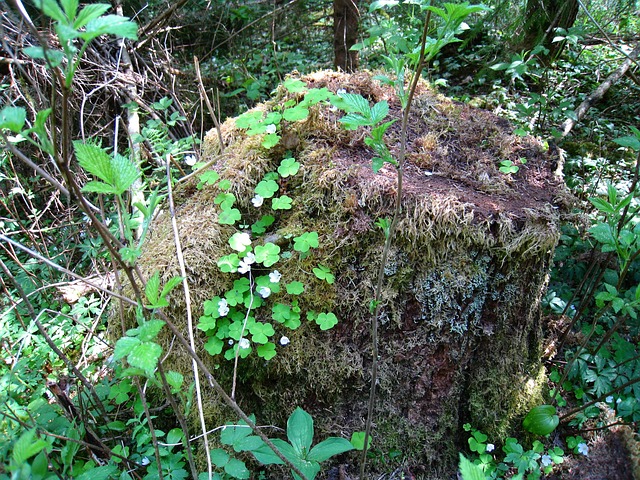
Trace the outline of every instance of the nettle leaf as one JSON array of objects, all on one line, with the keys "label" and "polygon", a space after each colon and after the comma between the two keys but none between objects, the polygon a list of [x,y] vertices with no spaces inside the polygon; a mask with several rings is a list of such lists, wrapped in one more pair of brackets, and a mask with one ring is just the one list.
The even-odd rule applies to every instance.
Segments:
[{"label": "nettle leaf", "polygon": [[372,124],[376,124],[383,120],[387,116],[389,112],[389,104],[385,101],[380,101],[374,105],[371,109],[371,118],[370,120]]},{"label": "nettle leaf", "polygon": [[271,198],[279,188],[278,184],[273,180],[261,180],[257,185],[254,190],[256,194],[264,198]]},{"label": "nettle leaf", "polygon": [[321,330],[327,330],[332,328],[339,322],[335,314],[331,312],[327,313],[319,313],[315,319],[315,322],[319,325]]},{"label": "nettle leaf", "polygon": [[12,456],[13,461],[18,465],[22,465],[24,463],[30,458],[38,453],[48,446],[48,442],[40,438],[34,439],[36,433],[36,429],[31,429],[22,434],[15,443],[13,447]]},{"label": "nettle leaf", "polygon": [[460,452],[459,469],[463,480],[485,480],[486,477],[484,472],[480,466],[475,464],[469,460]]},{"label": "nettle leaf", "polygon": [[354,94],[344,93],[340,97],[344,105],[341,107],[345,112],[350,113],[359,113],[364,115],[365,117],[370,118],[371,116],[371,108],[368,101],[362,96],[358,94]]},{"label": "nettle leaf", "polygon": [[0,112],[0,129],[8,129],[15,133],[21,132],[26,122],[26,110],[21,107],[4,107]]},{"label": "nettle leaf", "polygon": [[291,122],[300,121],[306,119],[309,115],[309,109],[299,105],[293,108],[290,108],[284,111],[283,114],[284,119]]},{"label": "nettle leaf", "polygon": [[292,208],[292,200],[288,195],[284,195],[276,198],[272,198],[272,210],[287,210]]},{"label": "nettle leaf", "polygon": [[138,338],[125,336],[120,338],[116,343],[114,350],[114,359],[118,360],[128,355],[136,346],[140,344],[140,340]]},{"label": "nettle leaf", "polygon": [[339,120],[344,126],[345,130],[355,130],[362,126],[366,126],[371,125],[370,120],[362,115],[357,113],[351,113],[346,115]]},{"label": "nettle leaf", "polygon": [[153,341],[165,324],[165,322],[160,320],[148,320],[139,327],[139,332],[137,338],[143,342]]},{"label": "nettle leaf", "polygon": [[301,80],[292,78],[288,78],[284,81],[283,86],[291,93],[299,93],[304,91],[308,88],[305,82]]},{"label": "nettle leaf", "polygon": [[65,14],[58,4],[57,0],[35,0],[35,4],[44,14],[53,19],[59,22],[65,22],[67,19]]},{"label": "nettle leaf", "polygon": [[149,303],[154,304],[159,300],[160,284],[159,273],[157,270],[147,281],[145,288],[145,294]]}]

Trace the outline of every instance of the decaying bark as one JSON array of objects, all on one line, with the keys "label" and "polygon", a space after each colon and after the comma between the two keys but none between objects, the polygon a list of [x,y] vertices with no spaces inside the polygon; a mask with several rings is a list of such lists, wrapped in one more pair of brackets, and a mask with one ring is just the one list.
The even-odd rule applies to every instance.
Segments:
[{"label": "decaying bark", "polygon": [[358,52],[350,50],[357,40],[358,27],[360,15],[357,3],[357,0],[334,0],[334,41],[335,67],[347,72],[352,72],[358,69]]}]

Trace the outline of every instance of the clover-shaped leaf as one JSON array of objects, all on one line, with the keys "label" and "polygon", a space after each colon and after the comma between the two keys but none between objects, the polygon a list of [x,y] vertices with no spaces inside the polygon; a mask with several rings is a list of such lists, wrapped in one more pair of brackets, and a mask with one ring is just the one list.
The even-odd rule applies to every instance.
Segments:
[{"label": "clover-shaped leaf", "polygon": [[268,243],[262,246],[256,246],[254,251],[256,262],[261,263],[266,267],[268,267],[276,263],[279,259],[280,247],[272,243]]},{"label": "clover-shaped leaf", "polygon": [[275,210],[287,210],[292,208],[292,199],[286,195],[283,195],[283,196],[275,198],[272,199],[272,209]]},{"label": "clover-shaped leaf", "polygon": [[277,170],[282,177],[286,177],[294,175],[297,173],[300,167],[300,163],[293,158],[284,158],[281,163]]},{"label": "clover-shaped leaf", "polygon": [[230,254],[222,257],[218,260],[217,264],[221,271],[225,273],[232,273],[236,272],[239,264],[239,258],[237,254]]},{"label": "clover-shaped leaf", "polygon": [[261,180],[255,188],[255,193],[263,198],[271,198],[279,188],[278,184],[273,180]]},{"label": "clover-shaped leaf", "polygon": [[301,252],[307,252],[311,248],[318,248],[319,244],[318,239],[318,232],[306,232],[301,235],[297,237],[294,237],[294,250]]},{"label": "clover-shaped leaf", "polygon": [[256,350],[259,357],[263,358],[268,361],[276,355],[276,349],[275,344],[271,342],[267,342],[266,344],[257,346]]},{"label": "clover-shaped leaf", "polygon": [[237,221],[241,219],[241,215],[239,210],[234,208],[230,208],[225,210],[221,211],[218,217],[218,223],[221,224],[233,225]]},{"label": "clover-shaped leaf", "polygon": [[321,330],[327,330],[331,328],[337,324],[338,320],[335,314],[331,312],[327,313],[321,313],[316,316],[315,321],[320,327]]},{"label": "clover-shaped leaf", "polygon": [[235,232],[229,239],[229,245],[235,250],[239,252],[244,252],[251,244],[251,239],[248,233],[242,232]]},{"label": "clover-shaped leaf", "polygon": [[288,283],[286,287],[287,293],[291,295],[298,295],[304,292],[304,284],[298,281],[293,281],[289,283]]},{"label": "clover-shaped leaf", "polygon": [[323,265],[319,265],[319,266],[313,269],[313,272],[317,278],[321,280],[325,280],[329,284],[333,284],[335,280],[334,276],[331,272],[329,268]]}]

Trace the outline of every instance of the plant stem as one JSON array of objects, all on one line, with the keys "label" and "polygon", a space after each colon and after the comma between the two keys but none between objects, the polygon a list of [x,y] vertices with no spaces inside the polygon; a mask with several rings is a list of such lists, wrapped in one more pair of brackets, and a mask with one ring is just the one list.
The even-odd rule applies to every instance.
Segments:
[{"label": "plant stem", "polygon": [[420,56],[412,80],[406,104],[404,108],[401,128],[400,147],[398,158],[396,199],[392,221],[388,230],[383,250],[382,257],[378,272],[374,303],[375,309],[372,321],[372,353],[371,382],[363,447],[360,466],[360,480],[365,480],[366,461],[373,417],[373,411],[375,403],[378,365],[378,320],[381,309],[382,292],[385,268],[402,208],[403,180],[404,166],[406,158],[406,152],[408,119],[412,102],[423,68],[427,34],[429,26],[431,11],[429,11],[426,18],[422,34]]}]

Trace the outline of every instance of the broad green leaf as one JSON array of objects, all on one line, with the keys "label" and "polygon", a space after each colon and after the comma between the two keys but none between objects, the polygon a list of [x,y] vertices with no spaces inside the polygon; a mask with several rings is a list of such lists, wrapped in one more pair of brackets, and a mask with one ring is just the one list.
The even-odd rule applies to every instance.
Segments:
[{"label": "broad green leaf", "polygon": [[61,64],[64,59],[64,52],[56,49],[51,49],[49,48],[45,50],[41,47],[37,47],[27,47],[23,49],[23,52],[32,58],[37,59],[47,59],[48,65],[46,66],[56,67]]},{"label": "broad green leaf", "polygon": [[26,112],[24,108],[20,107],[4,107],[0,112],[0,129],[8,129],[15,133],[21,132],[26,122]]},{"label": "broad green leaf", "polygon": [[286,158],[281,161],[280,165],[277,170],[280,175],[284,178],[294,175],[297,173],[300,167],[300,163],[293,158]]},{"label": "broad green leaf", "polygon": [[266,267],[269,267],[276,263],[279,259],[280,247],[272,243],[268,243],[262,246],[255,246],[254,253],[256,258],[256,262],[261,263]]},{"label": "broad green leaf", "polygon": [[172,393],[177,393],[183,385],[184,381],[184,377],[181,373],[174,371],[168,371],[166,374],[166,380],[171,388]]},{"label": "broad green leaf", "polygon": [[350,113],[341,118],[339,122],[343,124],[346,130],[355,130],[362,126],[367,126],[371,125],[371,121],[366,117],[360,114],[356,113]]},{"label": "broad green leaf", "polygon": [[476,465],[469,460],[461,453],[459,453],[460,460],[459,463],[459,469],[463,480],[485,480],[485,473],[479,465]]},{"label": "broad green leaf", "polygon": [[389,106],[386,101],[382,101],[375,104],[371,109],[371,118],[370,120],[372,124],[376,124],[380,122],[388,115],[389,111]]},{"label": "broad green leaf", "polygon": [[183,277],[178,276],[174,276],[165,284],[160,295],[161,298],[166,298],[167,295],[177,286],[184,280]]},{"label": "broad green leaf", "polygon": [[227,474],[236,479],[250,479],[250,472],[243,461],[233,458],[231,458],[228,462],[224,467],[224,470]]},{"label": "broad green leaf", "polygon": [[287,422],[287,436],[291,444],[300,458],[307,458],[313,439],[314,430],[313,419],[309,414],[299,407],[298,406],[290,416]]},{"label": "broad green leaf", "polygon": [[283,84],[288,91],[292,93],[297,93],[305,91],[307,87],[305,82],[298,79],[291,78],[287,78]]},{"label": "broad green leaf", "polygon": [[362,96],[358,94],[353,94],[345,93],[340,96],[345,106],[344,110],[348,113],[358,113],[362,114],[367,118],[371,118],[371,108],[369,102]]},{"label": "broad green leaf", "polygon": [[14,444],[12,454],[12,459],[16,464],[21,465],[33,456],[39,453],[49,445],[45,440],[38,438],[34,438],[36,433],[35,429],[30,429],[23,433]]},{"label": "broad green leaf", "polygon": [[85,26],[88,22],[93,20],[99,17],[108,11],[112,7],[108,4],[88,4],[81,10],[73,23],[73,28],[79,29]]},{"label": "broad green leaf", "polygon": [[207,341],[204,346],[205,350],[211,355],[213,356],[217,355],[221,353],[224,346],[224,342],[220,339],[216,337],[210,337]]},{"label": "broad green leaf", "polygon": [[138,179],[140,174],[134,162],[133,162],[128,158],[118,154],[113,157],[113,164],[116,193],[121,194],[128,190],[134,182]]},{"label": "broad green leaf", "polygon": [[145,322],[139,327],[138,332],[137,338],[143,342],[148,342],[154,340],[158,334],[165,324],[162,320],[153,319]]},{"label": "broad green leaf", "polygon": [[[281,465],[285,463],[273,452],[273,450],[264,443],[261,447],[252,451],[251,452],[258,461],[264,465],[268,465],[273,464]],[[296,454],[292,450],[292,448],[289,444],[282,440],[278,439],[271,439],[272,442],[276,447],[281,452],[288,447],[288,449],[291,453]]]},{"label": "broad green leaf", "polygon": [[599,242],[603,244],[608,244],[615,245],[615,239],[613,235],[612,230],[610,225],[606,223],[600,223],[590,228],[589,231],[594,238]]},{"label": "broad green leaf", "polygon": [[216,467],[221,468],[225,466],[228,462],[230,458],[229,454],[225,450],[220,448],[217,448],[210,451],[210,457],[212,462]]},{"label": "broad green leaf", "polygon": [[116,191],[114,187],[105,183],[97,181],[89,181],[82,187],[82,191],[86,193],[111,194],[116,194]]},{"label": "broad green leaf", "polygon": [[236,127],[244,129],[250,128],[261,122],[265,114],[261,111],[249,111],[239,116],[235,121]]},{"label": "broad green leaf", "polygon": [[44,14],[53,19],[59,22],[65,22],[67,19],[65,14],[58,4],[57,0],[35,0],[35,4]]},{"label": "broad green leaf", "polygon": [[157,365],[158,360],[162,353],[162,347],[156,343],[148,342],[143,342],[133,348],[127,357],[127,360],[131,366],[141,368],[150,376],[152,375]]},{"label": "broad green leaf", "polygon": [[75,19],[77,10],[79,5],[79,0],[60,0],[60,2],[68,19],[71,20]]},{"label": "broad green leaf", "polygon": [[138,338],[125,336],[120,338],[116,343],[114,351],[114,359],[117,360],[123,358],[129,354],[136,346],[140,344],[140,340]]},{"label": "broad green leaf", "polygon": [[[225,425],[221,431],[220,440],[223,444],[227,445],[234,446],[238,444],[246,437],[252,434],[252,431],[244,421],[240,420],[237,424]],[[250,416],[251,420],[255,422],[255,417]]]},{"label": "broad green leaf", "polygon": [[338,320],[335,314],[331,312],[327,313],[319,313],[315,319],[315,322],[319,325],[321,330],[326,330],[330,329],[338,323]]},{"label": "broad green leaf", "polygon": [[624,137],[617,138],[612,141],[622,146],[630,148],[635,151],[640,151],[640,138],[636,136],[626,136]]},{"label": "broad green leaf", "polygon": [[283,112],[283,116],[285,120],[292,122],[299,121],[306,119],[309,115],[309,110],[299,105],[293,108],[287,109]]},{"label": "broad green leaf", "polygon": [[[357,431],[352,433],[352,436],[350,442],[355,449],[361,451],[364,449],[364,445],[365,433],[364,431]],[[370,448],[372,443],[372,439],[369,435],[368,442],[368,448]]]},{"label": "broad green leaf", "polygon": [[118,470],[117,466],[113,465],[104,465],[106,466],[93,467],[74,478],[77,480],[110,480],[117,471]]},{"label": "broad green leaf", "polygon": [[526,416],[523,421],[523,427],[530,432],[539,435],[547,435],[555,430],[559,423],[559,418],[555,407],[551,405],[539,405],[541,406],[534,407]]},{"label": "broad green leaf", "polygon": [[114,35],[118,37],[125,38],[133,40],[137,40],[137,31],[138,27],[136,23],[128,20],[128,18],[117,15],[104,15],[89,21],[86,25],[86,31],[81,34],[81,37],[85,40],[91,40],[101,35],[108,34]]},{"label": "broad green leaf", "polygon": [[343,438],[331,437],[316,445],[312,448],[308,456],[309,461],[323,462],[331,457],[354,449],[354,447],[351,442]]},{"label": "broad green leaf", "polygon": [[597,198],[590,198],[588,199],[596,208],[604,213],[608,213],[610,214],[615,213],[615,209],[614,208],[611,204],[604,200],[596,197]]}]

